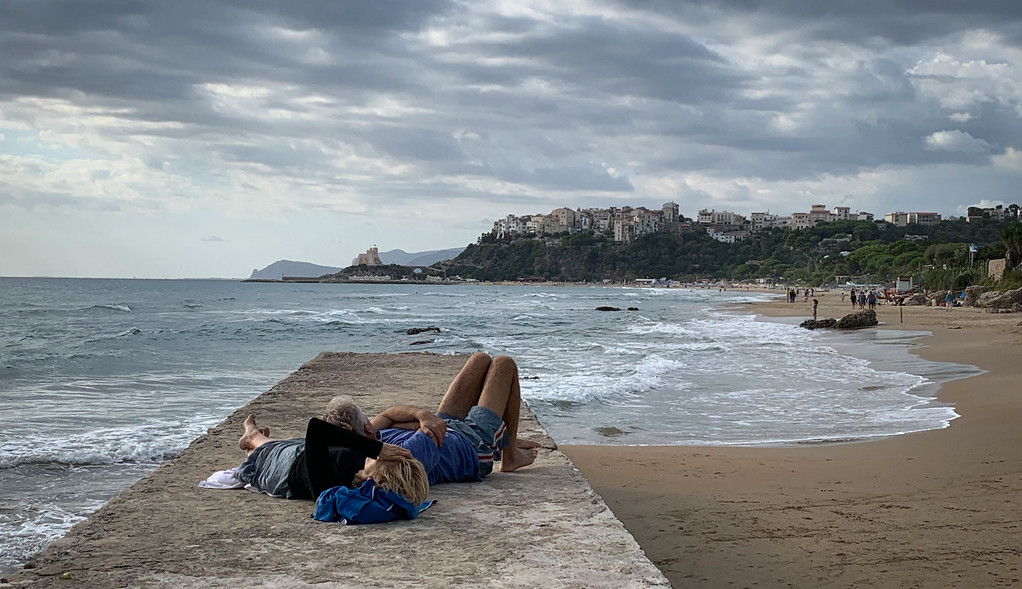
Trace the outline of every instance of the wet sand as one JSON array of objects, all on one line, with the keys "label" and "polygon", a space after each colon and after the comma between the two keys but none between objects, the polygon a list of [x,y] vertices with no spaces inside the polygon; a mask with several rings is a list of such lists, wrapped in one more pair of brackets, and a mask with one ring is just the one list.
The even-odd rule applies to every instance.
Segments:
[{"label": "wet sand", "polygon": [[[912,351],[927,359],[976,365],[986,373],[944,384],[937,394],[941,401],[953,404],[961,416],[945,429],[891,437],[877,441],[804,447],[738,448],[566,446],[562,448],[675,587],[997,587],[1022,585],[1022,382],[1022,314],[989,314],[977,308],[878,307],[879,327],[932,332]],[[811,301],[790,303],[779,300],[739,306],[739,310],[770,316],[811,316]],[[820,318],[843,316],[851,310],[837,292],[818,293]]]}]

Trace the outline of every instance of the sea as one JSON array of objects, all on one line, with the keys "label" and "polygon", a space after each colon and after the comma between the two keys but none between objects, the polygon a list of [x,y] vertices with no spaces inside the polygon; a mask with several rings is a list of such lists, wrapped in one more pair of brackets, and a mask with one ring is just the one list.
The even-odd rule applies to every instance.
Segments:
[{"label": "sea", "polygon": [[[477,350],[514,356],[520,367],[523,398],[559,444],[783,445],[849,442],[946,427],[957,415],[954,407],[933,399],[940,383],[979,372],[972,366],[924,361],[909,352],[923,332],[868,330],[839,333],[798,329],[798,319],[765,319],[742,309],[740,304],[784,295],[716,289],[457,284],[295,284],[210,280],[0,278],[0,574],[18,569],[31,556],[164,461],[171,459],[196,437],[322,351],[470,353]],[[436,327],[441,331],[408,335],[409,328]],[[596,312],[598,306],[618,307],[622,311]]]}]

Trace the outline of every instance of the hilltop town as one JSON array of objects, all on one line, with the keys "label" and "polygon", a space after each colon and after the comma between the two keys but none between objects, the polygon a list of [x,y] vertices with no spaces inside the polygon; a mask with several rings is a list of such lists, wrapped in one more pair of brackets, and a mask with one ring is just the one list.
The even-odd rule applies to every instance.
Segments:
[{"label": "hilltop town", "polygon": [[703,280],[752,281],[763,284],[776,283],[818,285],[847,281],[876,283],[911,277],[911,284],[924,284],[936,289],[960,288],[1010,275],[1012,285],[1022,256],[1022,228],[1019,205],[968,208],[968,215],[944,217],[934,212],[890,212],[877,219],[873,213],[817,204],[808,211],[783,216],[767,212],[744,215],[729,211],[700,210],[694,219],[681,215],[678,204],[670,201],[657,209],[642,207],[556,209],[547,214],[509,215],[493,223],[492,229],[466,248],[420,264],[388,264],[374,246],[358,256],[352,266],[328,276],[309,278],[316,281],[413,281],[444,282],[470,280],[505,281],[618,282],[657,279],[661,282]]},{"label": "hilltop town", "polygon": [[[752,212],[749,217],[729,211],[700,210],[694,220],[679,215],[679,204],[668,201],[659,210],[642,207],[623,207],[575,209],[557,208],[550,213],[520,216],[509,215],[494,222],[491,235],[499,239],[508,237],[533,235],[539,236],[588,231],[604,234],[612,233],[614,242],[629,243],[640,237],[656,233],[682,233],[694,231],[703,231],[716,240],[725,243],[736,243],[756,232],[775,227],[806,229],[823,222],[846,221],[875,221],[874,213],[862,211],[853,213],[848,206],[838,206],[829,210],[824,204],[813,204],[808,212],[796,212],[786,216],[763,212]],[[900,228],[910,225],[931,226],[939,224],[942,219],[940,214],[933,212],[898,212],[885,213],[882,220]],[[1002,221],[1019,218],[1019,205],[999,206],[988,208],[971,207],[965,220],[969,222],[990,218]]]}]

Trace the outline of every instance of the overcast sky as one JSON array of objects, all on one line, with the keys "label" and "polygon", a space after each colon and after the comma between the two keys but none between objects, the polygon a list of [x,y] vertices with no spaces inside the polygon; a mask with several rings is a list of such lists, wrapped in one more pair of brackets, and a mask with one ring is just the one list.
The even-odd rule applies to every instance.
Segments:
[{"label": "overcast sky", "polygon": [[839,1],[381,0],[238,1],[2,0],[0,9],[0,276],[242,277],[281,258],[343,267],[368,246],[415,251],[462,246],[472,242],[501,216],[546,212],[558,207],[648,206],[674,201],[689,218],[701,209],[788,214],[818,203],[882,214],[897,210],[963,214],[970,204],[1022,203],[1022,1],[874,0]]}]

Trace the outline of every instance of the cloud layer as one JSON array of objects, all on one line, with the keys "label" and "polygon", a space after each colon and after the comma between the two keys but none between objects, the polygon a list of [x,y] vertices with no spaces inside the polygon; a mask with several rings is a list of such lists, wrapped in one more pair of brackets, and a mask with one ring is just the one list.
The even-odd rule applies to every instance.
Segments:
[{"label": "cloud layer", "polygon": [[241,276],[280,257],[339,265],[373,243],[411,251],[465,245],[507,213],[525,214],[559,207],[678,204],[688,217],[701,208],[787,213],[820,203],[870,211],[925,210],[958,215],[975,202],[1018,202],[1022,125],[1022,9],[1013,2],[725,2],[525,1],[227,2],[123,3],[94,0],[8,0],[0,7],[0,275],[41,274],[121,276]]}]

